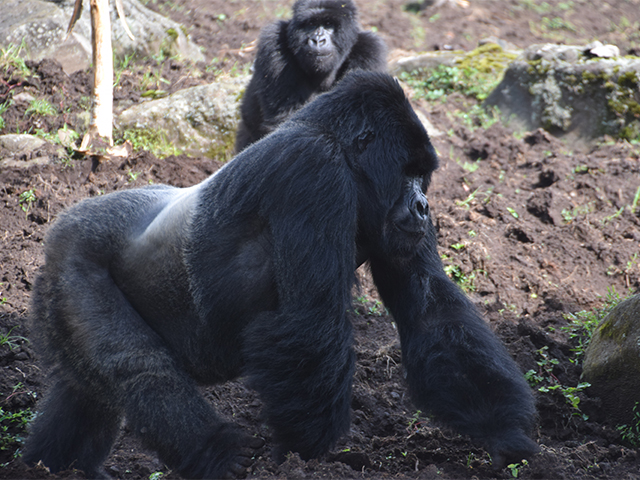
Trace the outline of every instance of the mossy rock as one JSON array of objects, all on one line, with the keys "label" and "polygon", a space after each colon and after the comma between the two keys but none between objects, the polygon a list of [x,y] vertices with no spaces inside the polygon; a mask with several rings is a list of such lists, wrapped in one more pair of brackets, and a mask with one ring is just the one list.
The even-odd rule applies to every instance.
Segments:
[{"label": "mossy rock", "polygon": [[247,75],[234,76],[220,76],[214,83],[183,89],[167,97],[137,104],[120,113],[117,119],[118,132],[122,132],[125,138],[138,139],[141,146],[158,154],[172,152],[165,147],[170,147],[191,156],[206,156],[223,161],[231,158],[233,149],[238,120],[238,100],[249,79]]},{"label": "mossy rock", "polygon": [[586,351],[583,367],[583,379],[592,385],[589,391],[602,399],[606,417],[613,425],[628,424],[633,418],[633,406],[640,401],[640,294],[622,302],[611,311],[596,330]]},{"label": "mossy rock", "polygon": [[589,139],[604,135],[640,141],[640,57],[599,58],[590,54],[589,47],[552,45],[534,45],[523,52],[507,69],[502,81],[486,100],[487,105],[499,107],[505,120],[517,128],[528,130],[543,128],[558,136],[570,135],[575,137]]}]

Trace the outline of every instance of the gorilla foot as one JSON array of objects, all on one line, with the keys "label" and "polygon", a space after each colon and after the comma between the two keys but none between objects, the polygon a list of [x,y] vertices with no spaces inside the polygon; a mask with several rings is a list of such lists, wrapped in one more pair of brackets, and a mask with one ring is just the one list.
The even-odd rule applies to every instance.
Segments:
[{"label": "gorilla foot", "polygon": [[261,438],[246,436],[248,446],[239,449],[236,453],[236,458],[229,464],[229,471],[221,477],[226,479],[243,478],[247,473],[247,469],[252,463],[253,456],[265,443]]},{"label": "gorilla foot", "polygon": [[529,458],[540,451],[538,445],[521,431],[517,431],[510,434],[505,435],[498,439],[490,439],[485,442],[486,448],[491,457],[493,469],[498,470],[503,468],[510,463],[516,463]]},{"label": "gorilla foot", "polygon": [[186,453],[181,463],[177,468],[181,475],[190,478],[221,478],[225,479],[242,478],[247,474],[247,469],[252,463],[253,456],[265,443],[263,439],[239,432],[236,428],[225,425],[215,435],[211,436],[205,447],[199,450]]}]

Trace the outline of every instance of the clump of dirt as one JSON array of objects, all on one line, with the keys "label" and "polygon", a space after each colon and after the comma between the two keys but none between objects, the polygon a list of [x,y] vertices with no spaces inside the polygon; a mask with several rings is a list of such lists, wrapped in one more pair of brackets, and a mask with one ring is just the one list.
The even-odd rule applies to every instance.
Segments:
[{"label": "clump of dirt", "polygon": [[[534,385],[539,412],[539,426],[536,436],[542,451],[528,462],[495,472],[486,452],[416,411],[407,394],[397,333],[392,320],[381,304],[366,268],[359,269],[360,284],[350,316],[354,326],[357,368],[354,380],[351,429],[332,452],[321,459],[304,462],[295,454],[279,465],[270,460],[271,434],[262,422],[260,399],[240,381],[202,389],[221,413],[267,441],[248,474],[260,478],[514,478],[638,478],[640,463],[637,449],[624,442],[615,426],[607,423],[598,398],[590,396],[589,387],[580,387],[579,337],[571,327],[571,313],[603,307],[606,295],[614,290],[624,297],[640,287],[640,208],[633,202],[640,186],[640,146],[607,139],[590,144],[569,145],[543,131],[513,132],[498,122],[488,127],[469,122],[467,114],[474,102],[456,93],[442,102],[416,101],[416,105],[443,134],[432,138],[443,162],[429,189],[430,208],[439,233],[439,248],[447,272],[466,290]],[[217,160],[176,156],[161,159],[141,150],[125,160],[100,163],[46,149],[12,157],[24,166],[0,167],[0,221],[3,245],[0,260],[0,409],[10,415],[35,406],[48,387],[46,374],[28,339],[29,294],[43,258],[43,233],[61,210],[83,198],[158,182],[185,187],[201,181],[222,166]],[[401,0],[360,2],[362,25],[376,28],[392,47],[407,50],[459,47],[471,50],[482,37],[494,35],[523,47],[559,36],[568,44],[595,39],[617,43],[624,52],[634,52],[640,38],[625,25],[640,21],[640,10],[630,2],[573,2],[567,11],[561,2],[487,1],[449,2],[412,13]],[[218,71],[248,64],[254,57],[250,45],[263,25],[281,13],[288,14],[291,1],[272,3],[211,0],[155,1],[150,6],[185,24],[196,42],[204,48],[211,65],[195,68],[176,61],[139,61],[121,72],[115,91],[116,111],[142,101],[153,77],[167,92],[213,80]],[[33,74],[22,78],[5,69],[0,84],[0,102],[15,100],[2,115],[6,125],[0,132],[54,133],[65,125],[83,132],[92,81],[88,71],[66,76],[55,62],[27,63]],[[125,425],[104,469],[115,478],[141,479],[162,471],[164,478],[180,478],[140,445]],[[26,468],[14,455],[22,429],[19,421],[8,421],[5,414],[0,425],[7,428],[0,446],[0,478],[84,478],[80,472],[70,471],[51,476],[44,467]],[[26,114],[31,98],[45,98],[58,109],[56,115]],[[550,27],[562,22],[575,28],[558,31]],[[52,160],[44,164],[33,161],[44,156]]]}]

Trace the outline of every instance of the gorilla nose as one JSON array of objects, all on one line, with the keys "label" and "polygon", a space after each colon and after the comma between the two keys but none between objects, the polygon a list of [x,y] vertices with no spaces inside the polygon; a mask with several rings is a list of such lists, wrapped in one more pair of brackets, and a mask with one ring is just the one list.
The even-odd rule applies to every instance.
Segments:
[{"label": "gorilla nose", "polygon": [[324,49],[329,46],[328,39],[328,32],[322,27],[318,27],[310,37],[308,41],[310,47],[316,49],[320,50]]},{"label": "gorilla nose", "polygon": [[422,196],[415,199],[414,210],[418,217],[425,218],[425,220],[428,215],[429,209],[429,204],[427,198]]},{"label": "gorilla nose", "polygon": [[310,38],[309,42],[311,47],[318,48],[324,47],[326,44],[326,39],[324,36],[316,37],[318,36]]}]

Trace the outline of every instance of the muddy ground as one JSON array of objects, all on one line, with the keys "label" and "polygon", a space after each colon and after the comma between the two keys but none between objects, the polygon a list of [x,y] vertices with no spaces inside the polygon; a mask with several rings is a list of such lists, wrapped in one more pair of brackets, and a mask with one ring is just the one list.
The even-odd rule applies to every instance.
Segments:
[{"label": "muddy ground", "polygon": [[[605,138],[575,145],[541,131],[514,132],[497,122],[487,129],[467,121],[465,114],[475,102],[455,93],[443,101],[414,103],[443,134],[432,139],[443,161],[429,191],[431,211],[440,234],[439,245],[448,272],[464,287],[525,372],[533,370],[540,419],[536,437],[542,452],[527,463],[494,472],[487,454],[464,438],[417,413],[406,392],[396,331],[379,300],[365,268],[359,271],[362,287],[355,295],[351,317],[355,327],[358,364],[354,382],[352,429],[326,458],[304,462],[294,455],[280,466],[270,461],[271,435],[260,419],[260,399],[240,381],[202,390],[219,411],[267,441],[247,475],[260,478],[514,478],[640,478],[639,450],[623,440],[615,425],[609,425],[598,401],[580,383],[580,331],[569,328],[573,313],[602,308],[610,291],[624,297],[638,291],[640,284],[640,211],[631,209],[640,183],[640,145]],[[62,209],[86,197],[158,182],[186,187],[207,177],[222,164],[215,159],[172,156],[162,159],[140,149],[125,160],[95,164],[58,148],[47,147],[19,159],[23,166],[0,168],[0,367],[0,406],[7,415],[34,407],[46,390],[47,380],[36,351],[28,341],[29,295],[39,266],[43,263],[43,233]],[[638,54],[640,43],[640,0],[558,2],[469,0],[419,9],[400,0],[359,2],[364,28],[374,28],[389,44],[392,58],[404,52],[452,48],[473,49],[480,39],[493,35],[521,47],[543,42],[583,44],[596,39],[617,44],[624,54]],[[138,60],[122,71],[115,93],[116,110],[144,100],[141,94],[154,78],[167,91],[216,80],[216,75],[249,65],[253,58],[252,43],[264,23],[287,14],[292,1],[152,0],[148,6],[182,22],[206,54],[207,63],[194,67],[175,61]],[[55,62],[28,63],[32,76],[22,77],[10,68],[0,78],[0,104],[18,98],[2,116],[6,123],[0,134],[54,132],[66,124],[82,133],[81,113],[87,109],[91,81],[89,71],[66,76]],[[125,427],[105,467],[109,476],[137,480],[162,471],[164,478],[178,478],[150,452],[144,450]],[[81,472],[69,471],[53,477],[43,468],[28,469],[15,457],[21,431],[5,418],[0,446],[0,478],[82,478]],[[50,100],[59,113],[53,116],[25,114],[28,103],[19,100],[22,93]],[[52,160],[41,164],[35,162],[39,157]],[[537,388],[558,386],[543,393]]]}]

